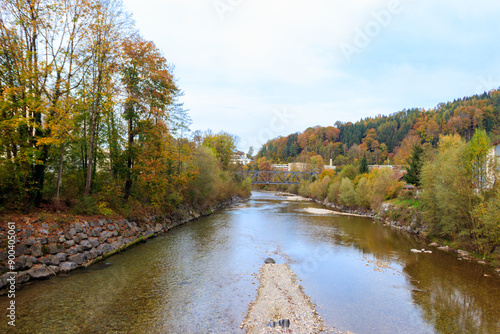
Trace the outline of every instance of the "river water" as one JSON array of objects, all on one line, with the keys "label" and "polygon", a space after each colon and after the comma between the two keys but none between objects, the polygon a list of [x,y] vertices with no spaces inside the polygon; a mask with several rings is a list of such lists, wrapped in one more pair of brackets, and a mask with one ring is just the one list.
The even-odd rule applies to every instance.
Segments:
[{"label": "river water", "polygon": [[[433,249],[433,254],[412,254],[411,249],[429,248],[419,240],[405,233],[393,230],[369,218],[340,215],[326,212],[323,205],[255,191],[250,200],[196,221],[191,222],[92,267],[42,281],[19,290],[16,296],[16,333],[244,333],[239,327],[247,311],[248,304],[255,299],[258,282],[256,275],[265,258],[272,257],[279,263],[288,263],[295,272],[306,294],[311,297],[328,328],[357,333],[500,333],[500,280],[489,267],[458,260],[456,256]],[[12,331],[4,316],[0,323],[0,333]],[[9,299],[0,296],[0,307],[4,315]]]}]

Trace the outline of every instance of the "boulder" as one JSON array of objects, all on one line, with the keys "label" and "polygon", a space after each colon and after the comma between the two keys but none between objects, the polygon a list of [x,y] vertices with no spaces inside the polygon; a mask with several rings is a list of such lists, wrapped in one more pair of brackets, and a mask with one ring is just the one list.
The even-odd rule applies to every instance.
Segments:
[{"label": "boulder", "polygon": [[43,237],[39,239],[41,244],[43,245],[47,244],[48,240],[47,242],[47,238]]},{"label": "boulder", "polygon": [[90,255],[92,259],[94,259],[98,257],[99,255],[99,253],[97,249],[96,248],[92,248],[89,252]]},{"label": "boulder", "polygon": [[40,228],[38,231],[43,234],[47,234],[48,236],[49,232],[47,229]]},{"label": "boulder", "polygon": [[50,269],[51,273],[51,274],[55,274],[59,273],[60,269],[59,270],[59,266],[52,265],[47,267]]},{"label": "boulder", "polygon": [[148,230],[147,231],[142,234],[147,237],[153,234],[154,234],[153,230],[150,229]]},{"label": "boulder", "polygon": [[51,265],[58,266],[60,262],[60,259],[55,255],[48,255],[45,259],[41,260],[47,265]]},{"label": "boulder", "polygon": [[64,243],[66,240],[66,239],[65,235],[60,235],[58,239],[59,244],[60,243]]},{"label": "boulder", "polygon": [[55,255],[59,261],[59,262],[63,262],[66,261],[67,257],[67,255],[66,254],[61,252],[62,253],[59,253]]},{"label": "boulder", "polygon": [[16,282],[17,284],[21,284],[26,282],[30,280],[31,276],[25,271],[22,271],[17,273]]},{"label": "boulder", "polygon": [[80,243],[82,239],[81,240],[80,234],[75,235],[73,238],[73,242],[74,240],[75,244],[79,244]]},{"label": "boulder", "polygon": [[61,264],[60,262],[59,268],[61,272],[67,272],[77,268],[77,264],[73,262],[62,262]]},{"label": "boulder", "polygon": [[20,243],[16,245],[15,251],[15,255],[17,256],[30,254],[31,253],[29,248],[23,243]]},{"label": "boulder", "polygon": [[115,226],[113,224],[109,224],[107,227],[108,230],[110,231],[114,231],[115,230]]},{"label": "boulder", "polygon": [[78,253],[74,255],[68,257],[69,261],[76,263],[78,265],[82,265],[84,261],[84,258],[82,254],[80,253]]},{"label": "boulder", "polygon": [[76,223],[74,224],[74,228],[76,232],[77,233],[81,233],[83,232],[83,228],[82,225],[78,224],[80,223]]},{"label": "boulder", "polygon": [[73,247],[75,244],[74,240],[69,240],[65,242],[65,246],[68,247]]},{"label": "boulder", "polygon": [[78,253],[78,251],[76,247],[72,247],[68,249],[65,252],[67,256],[73,255],[77,253]]},{"label": "boulder", "polygon": [[80,233],[82,234],[79,234],[79,237],[83,240],[88,239],[88,235],[84,233]]},{"label": "boulder", "polygon": [[89,241],[87,240],[82,240],[80,244],[85,250],[89,250],[93,248],[93,247]]},{"label": "boulder", "polygon": [[43,255],[42,252],[42,245],[40,244],[35,244],[31,246],[30,251],[31,249],[31,254],[36,257],[41,257]]},{"label": "boulder", "polygon": [[96,238],[89,238],[88,241],[94,248],[99,246],[99,244],[100,244],[98,239]]},{"label": "boulder", "polygon": [[75,228],[71,228],[69,231],[70,236],[72,237],[76,235],[76,233],[77,233]]},{"label": "boulder", "polygon": [[56,254],[62,251],[63,250],[63,246],[55,243],[52,243],[48,245],[48,252],[51,254]]},{"label": "boulder", "polygon": [[59,242],[59,238],[55,236],[52,236],[47,238],[48,239],[48,243],[55,243]]},{"label": "boulder", "polygon": [[26,272],[31,278],[38,279],[45,278],[49,276],[50,276],[50,272],[45,265],[38,264],[38,265],[33,266],[32,268],[26,271]]},{"label": "boulder", "polygon": [[105,244],[101,244],[97,249],[99,255],[103,255],[108,253],[114,250],[112,246],[110,244],[104,243]]}]

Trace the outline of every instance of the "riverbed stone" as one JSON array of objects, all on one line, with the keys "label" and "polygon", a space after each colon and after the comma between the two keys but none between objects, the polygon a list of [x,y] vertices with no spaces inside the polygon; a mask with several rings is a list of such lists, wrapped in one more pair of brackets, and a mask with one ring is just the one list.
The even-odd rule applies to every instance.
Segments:
[{"label": "riverbed stone", "polygon": [[40,244],[35,244],[31,246],[30,250],[32,255],[36,257],[39,257],[43,255],[42,252],[42,245]]},{"label": "riverbed stone", "polygon": [[66,254],[61,252],[62,253],[58,253],[55,255],[59,261],[59,262],[63,262],[66,261],[67,257],[67,255]]},{"label": "riverbed stone", "polygon": [[99,246],[99,244],[100,244],[98,239],[96,238],[89,238],[88,241],[91,245],[93,248],[94,246],[94,248]]},{"label": "riverbed stone", "polygon": [[43,265],[37,264],[39,265],[35,265],[30,269],[25,272],[32,277],[32,278],[37,279],[45,278],[51,275],[50,274],[49,270],[45,267],[47,266]]},{"label": "riverbed stone", "polygon": [[75,228],[71,228],[69,231],[70,236],[72,237],[76,235],[76,233],[77,233]]},{"label": "riverbed stone", "polygon": [[96,248],[92,248],[89,252],[89,253],[92,258],[93,259],[97,258],[99,255],[99,253]]},{"label": "riverbed stone", "polygon": [[44,245],[48,243],[48,241],[46,237],[43,237],[39,239],[41,244]]},{"label": "riverbed stone", "polygon": [[76,263],[78,265],[79,265],[83,264],[84,260],[83,254],[79,253],[76,254],[68,257],[69,261]]},{"label": "riverbed stone", "polygon": [[86,233],[82,233],[78,235],[80,236],[79,237],[83,240],[88,239],[88,235]]},{"label": "riverbed stone", "polygon": [[104,243],[105,244],[101,244],[97,249],[99,255],[103,255],[110,252],[114,250],[112,246],[110,244]]},{"label": "riverbed stone", "polygon": [[93,247],[89,241],[87,240],[82,240],[80,244],[85,250],[89,250],[93,248]]},{"label": "riverbed stone", "polygon": [[78,253],[78,249],[77,251],[76,247],[72,247],[68,249],[67,248],[65,252],[67,255],[68,256],[74,255]]},{"label": "riverbed stone", "polygon": [[83,255],[84,261],[85,262],[90,261],[88,260],[92,260],[92,256],[91,256],[89,251],[85,251],[82,255]]},{"label": "riverbed stone", "polygon": [[19,256],[15,262],[14,266],[14,270],[16,271],[25,269],[26,268],[30,268],[34,265],[33,264],[30,257],[29,256],[21,255],[23,256]]},{"label": "riverbed stone", "polygon": [[59,241],[58,237],[54,236],[49,237],[47,239],[49,244],[50,243],[55,243],[59,242]]},{"label": "riverbed stone", "polygon": [[469,257],[469,252],[462,250],[457,250],[457,252],[461,257],[465,258]]},{"label": "riverbed stone", "polygon": [[59,266],[51,265],[49,266],[48,267],[48,268],[52,275],[54,275],[58,273],[59,273],[60,269]]},{"label": "riverbed stone", "polygon": [[69,240],[64,243],[66,247],[68,247],[69,248],[74,246],[75,245],[75,241],[73,240]]},{"label": "riverbed stone", "polygon": [[29,254],[31,253],[29,248],[23,243],[21,243],[16,245],[15,254],[17,256]]},{"label": "riverbed stone", "polygon": [[78,233],[82,233],[83,231],[82,225],[78,223],[74,223],[74,228],[77,234]]},{"label": "riverbed stone", "polygon": [[58,242],[60,243],[64,243],[66,240],[66,239],[65,235],[60,235],[58,238]]},{"label": "riverbed stone", "polygon": [[107,227],[108,230],[111,231],[115,230],[116,227],[112,224],[109,224]]},{"label": "riverbed stone", "polygon": [[75,244],[79,244],[80,243],[82,239],[81,240],[80,234],[75,235],[73,238],[73,242],[74,240]]},{"label": "riverbed stone", "polygon": [[49,233],[50,232],[46,229],[41,228],[37,230],[40,231],[38,232],[44,234],[48,235]]},{"label": "riverbed stone", "polygon": [[154,234],[153,230],[150,229],[145,231],[143,235],[147,237],[153,234]]},{"label": "riverbed stone", "polygon": [[47,248],[48,248],[48,252],[51,254],[56,254],[62,251],[63,250],[63,246],[60,245],[55,243],[50,243],[52,244],[49,244]]},{"label": "riverbed stone", "polygon": [[25,271],[21,271],[17,273],[16,278],[16,282],[17,284],[21,284],[26,282],[30,280],[31,276]]},{"label": "riverbed stone", "polygon": [[62,262],[61,264],[60,262],[59,268],[61,272],[67,272],[77,268],[77,264],[73,262]]},{"label": "riverbed stone", "polygon": [[45,263],[47,265],[59,265],[60,261],[58,257],[55,255],[48,255],[44,260],[43,258],[43,263]]}]

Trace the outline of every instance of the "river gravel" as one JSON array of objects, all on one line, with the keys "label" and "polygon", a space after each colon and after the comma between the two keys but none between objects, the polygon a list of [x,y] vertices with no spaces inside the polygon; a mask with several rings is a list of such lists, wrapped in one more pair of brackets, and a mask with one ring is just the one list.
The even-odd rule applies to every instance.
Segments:
[{"label": "river gravel", "polygon": [[[324,324],[307,295],[303,291],[301,286],[297,284],[295,275],[287,264],[264,264],[260,271],[260,284],[256,300],[250,306],[248,314],[242,324],[242,328],[247,328],[247,333],[321,333],[326,331]],[[290,324],[288,328],[283,328],[277,324],[281,320],[289,320]],[[275,327],[268,326],[273,322],[277,323]]]}]

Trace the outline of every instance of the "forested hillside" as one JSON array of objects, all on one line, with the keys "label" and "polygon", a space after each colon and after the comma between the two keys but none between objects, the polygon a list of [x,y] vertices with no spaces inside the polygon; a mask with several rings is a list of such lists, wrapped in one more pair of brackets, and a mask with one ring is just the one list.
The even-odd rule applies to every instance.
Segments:
[{"label": "forested hillside", "polygon": [[333,126],[308,128],[303,133],[295,133],[285,137],[281,137],[271,140],[263,146],[257,154],[257,158],[263,157],[274,162],[307,161],[311,156],[320,155],[328,162],[331,157],[336,165],[344,165],[350,163],[354,163],[365,156],[371,164],[389,163],[394,164],[405,164],[411,152],[412,147],[416,144],[435,147],[439,140],[439,136],[445,134],[458,134],[467,140],[471,139],[476,129],[484,129],[493,140],[500,138],[500,90],[493,90],[489,92],[464,98],[451,102],[439,104],[436,108],[428,110],[415,108],[401,111],[388,116],[369,117],[353,123],[336,122]]}]

